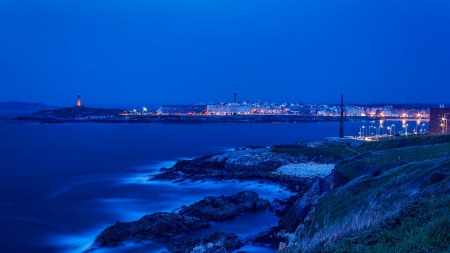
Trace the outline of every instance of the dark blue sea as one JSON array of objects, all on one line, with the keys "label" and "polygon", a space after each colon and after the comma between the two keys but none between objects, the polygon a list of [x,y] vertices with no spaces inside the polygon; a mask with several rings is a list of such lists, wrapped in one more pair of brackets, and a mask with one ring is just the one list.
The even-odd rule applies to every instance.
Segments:
[{"label": "dark blue sea", "polygon": [[[186,159],[252,145],[268,146],[305,140],[320,140],[328,136],[337,136],[339,123],[323,123],[235,124],[231,123],[217,124],[108,124],[90,123],[42,124],[1,120],[0,128],[0,252],[81,252],[86,250],[104,228],[118,221],[134,221],[147,214],[159,211],[170,211],[183,205],[189,205],[207,196],[230,195],[246,189],[253,190],[271,201],[275,198],[287,198],[291,193],[274,185],[258,186],[258,182],[240,182],[228,181],[216,183],[212,181],[177,184],[170,182],[147,182],[148,175],[155,173],[162,167],[172,166],[178,159]],[[195,232],[187,236],[201,236],[215,230],[233,232],[244,238],[256,233],[265,226],[277,224],[278,219],[272,212],[267,211],[259,213],[242,215],[231,221],[214,223],[210,229]],[[106,249],[97,252],[160,252],[164,249],[165,241],[135,245],[128,245],[115,249]],[[358,135],[361,126],[376,125],[380,122],[345,122],[346,135]],[[274,252],[268,249],[247,246],[246,252]],[[414,129],[414,120],[409,129]],[[398,124],[402,122],[388,122]]]}]

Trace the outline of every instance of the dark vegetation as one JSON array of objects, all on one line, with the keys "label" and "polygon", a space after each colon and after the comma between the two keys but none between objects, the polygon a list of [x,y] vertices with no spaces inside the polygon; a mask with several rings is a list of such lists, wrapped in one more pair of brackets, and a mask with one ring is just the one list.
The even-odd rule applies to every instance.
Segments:
[{"label": "dark vegetation", "polygon": [[[328,192],[314,199],[308,213],[296,228],[290,246],[282,252],[450,252],[450,135],[439,136],[424,136],[365,143],[358,147],[330,146],[317,148],[277,149],[273,152],[299,153],[306,154],[309,158],[319,160],[326,154],[341,160],[329,177],[330,183]],[[294,207],[302,200],[300,197]]]},{"label": "dark vegetation", "polygon": [[335,163],[343,159],[351,157],[356,154],[356,153],[348,149],[348,147],[344,145],[336,145],[338,146],[333,146],[313,148],[307,148],[285,149],[280,148],[278,149],[272,149],[271,151],[278,154],[285,153],[293,155],[298,154],[302,154],[307,157],[309,161],[313,161],[321,163]]},{"label": "dark vegetation", "polygon": [[90,118],[94,119],[99,116],[106,117],[114,117],[124,110],[120,109],[98,108],[93,108],[82,106],[74,106],[72,107],[67,107],[56,109],[43,110],[35,112],[31,114],[22,116],[17,119],[20,120],[38,120],[42,121],[63,120],[71,120],[81,118]]}]

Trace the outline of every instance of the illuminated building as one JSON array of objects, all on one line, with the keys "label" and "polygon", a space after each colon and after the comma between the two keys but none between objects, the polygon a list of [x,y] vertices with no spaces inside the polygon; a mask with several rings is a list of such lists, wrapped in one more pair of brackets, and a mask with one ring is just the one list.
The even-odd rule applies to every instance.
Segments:
[{"label": "illuminated building", "polygon": [[450,133],[449,130],[450,130],[448,124],[449,124],[450,114],[450,108],[446,108],[440,107],[442,108],[431,108],[430,110],[430,114],[429,133],[431,134],[435,134]]},{"label": "illuminated building", "polygon": [[78,94],[77,102],[77,106],[82,106],[80,94]]},{"label": "illuminated building", "polygon": [[252,109],[256,109],[254,107],[248,106],[241,106],[236,103],[220,103],[222,104],[207,105],[207,114],[210,115],[229,115],[244,114],[248,114],[252,113]]},{"label": "illuminated building", "polygon": [[164,115],[203,115],[206,113],[207,107],[206,105],[165,105],[160,108],[159,107],[158,113]]}]

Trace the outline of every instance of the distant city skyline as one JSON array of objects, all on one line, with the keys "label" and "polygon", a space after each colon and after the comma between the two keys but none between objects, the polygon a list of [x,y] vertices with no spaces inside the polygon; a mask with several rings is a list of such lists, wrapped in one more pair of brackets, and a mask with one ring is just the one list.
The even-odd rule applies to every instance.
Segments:
[{"label": "distant city skyline", "polygon": [[347,103],[449,103],[450,79],[450,2],[437,0],[423,1],[299,1],[284,2],[262,1],[195,1],[183,2],[169,0],[124,2],[116,1],[57,1],[5,0],[0,3],[0,81],[0,101],[40,102],[52,105],[72,106],[74,94],[82,94],[84,104],[151,103],[204,103],[233,101],[233,93],[238,92],[238,101],[287,101],[307,103],[339,103],[339,93],[344,91]]}]

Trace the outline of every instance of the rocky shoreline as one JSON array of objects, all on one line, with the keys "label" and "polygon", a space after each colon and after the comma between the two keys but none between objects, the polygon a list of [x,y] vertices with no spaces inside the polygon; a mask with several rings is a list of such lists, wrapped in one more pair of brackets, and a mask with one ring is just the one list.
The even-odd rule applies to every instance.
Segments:
[{"label": "rocky shoreline", "polygon": [[[108,228],[98,236],[95,244],[99,247],[119,245],[125,241],[151,240],[158,236],[173,238],[167,247],[170,252],[231,252],[246,244],[260,245],[284,252],[349,252],[357,248],[374,249],[381,246],[401,252],[408,248],[410,252],[444,252],[448,244],[429,239],[434,233],[448,239],[448,216],[440,215],[449,211],[450,196],[448,188],[450,162],[448,156],[450,141],[449,135],[416,137],[365,144],[357,148],[358,152],[349,149],[349,145],[344,143],[322,142],[308,142],[274,146],[270,148],[250,147],[229,152],[180,161],[170,168],[164,168],[150,179],[177,182],[208,180],[260,180],[261,184],[272,183],[288,185],[294,194],[287,199],[274,200],[285,208],[275,210],[268,200],[261,199],[256,192],[246,191],[230,196],[208,197],[189,206],[184,206],[174,213],[156,213],[131,223],[118,223]],[[201,229],[208,226],[209,221],[231,219],[243,212],[250,213],[266,209],[273,210],[280,218],[276,226],[266,227],[250,239],[244,240],[227,231],[215,231],[202,238],[177,240],[172,236],[194,229]],[[323,169],[323,173],[288,173],[283,176],[283,166],[290,166],[289,169]],[[404,229],[414,229],[420,238],[409,238],[413,243],[399,245],[404,236]],[[399,205],[381,205],[385,200],[394,199]],[[175,226],[165,226],[168,221]],[[427,227],[425,231],[421,229],[422,224]],[[385,245],[386,239],[391,244]],[[441,221],[437,226],[435,220]],[[422,240],[428,240],[425,245]]]},{"label": "rocky shoreline", "polygon": [[[263,230],[245,243],[259,245],[276,249],[289,241],[288,233],[292,233],[312,208],[312,203],[325,192],[331,183],[329,176],[339,158],[326,156],[317,158],[308,157],[302,153],[276,153],[273,149],[313,149],[318,146],[323,147],[331,144],[327,142],[316,142],[306,141],[289,145],[277,145],[270,148],[250,146],[243,148],[237,148],[233,151],[200,157],[190,160],[180,160],[170,168],[161,168],[160,173],[152,175],[149,180],[170,181],[175,183],[188,182],[203,182],[210,179],[217,181],[226,180],[258,180],[260,184],[278,184],[290,190],[294,195],[285,200],[275,200],[282,209],[277,209],[267,200],[259,198],[258,193],[251,191],[245,191],[229,196],[210,196],[189,206],[183,206],[173,212],[159,212],[147,215],[136,221],[130,222],[119,222],[107,228],[98,235],[93,245],[89,251],[104,247],[116,247],[121,245],[125,242],[136,242],[151,241],[160,238],[172,238],[177,235],[191,231],[211,226],[210,221],[222,221],[232,219],[243,213],[267,210],[274,211],[280,218],[278,226],[273,227]],[[231,233],[224,231],[217,231],[204,238],[192,238],[179,241],[175,240],[167,246],[170,252],[229,252],[243,245],[242,239]],[[221,241],[215,240],[219,236]],[[302,173],[297,171],[307,171]],[[219,235],[214,233],[224,233]]]},{"label": "rocky shoreline", "polygon": [[270,203],[268,200],[260,198],[257,193],[250,191],[244,191],[230,196],[208,197],[189,206],[183,206],[174,212],[158,212],[144,216],[139,220],[131,222],[119,222],[107,228],[98,235],[93,245],[89,251],[104,247],[115,247],[123,245],[127,241],[131,241],[137,243],[144,241],[149,241],[161,238],[169,238],[179,234],[188,232],[193,230],[210,227],[210,221],[221,221],[235,218],[242,213],[266,210]]}]

